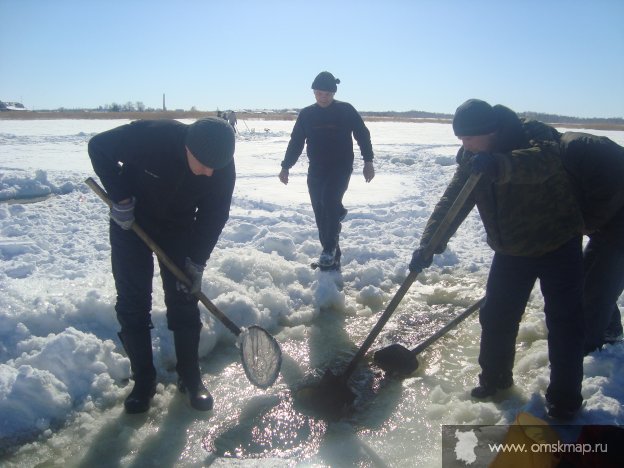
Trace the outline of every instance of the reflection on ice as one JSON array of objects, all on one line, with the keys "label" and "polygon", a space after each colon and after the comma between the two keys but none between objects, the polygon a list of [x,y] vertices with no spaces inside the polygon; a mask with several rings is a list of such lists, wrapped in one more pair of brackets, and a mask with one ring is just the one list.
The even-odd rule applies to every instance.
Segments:
[{"label": "reflection on ice", "polygon": [[247,401],[236,419],[210,428],[202,442],[205,450],[217,457],[245,459],[250,458],[290,458],[305,459],[316,453],[327,429],[327,424],[322,420],[307,416],[295,410],[290,396],[286,392],[281,394],[253,398]]}]

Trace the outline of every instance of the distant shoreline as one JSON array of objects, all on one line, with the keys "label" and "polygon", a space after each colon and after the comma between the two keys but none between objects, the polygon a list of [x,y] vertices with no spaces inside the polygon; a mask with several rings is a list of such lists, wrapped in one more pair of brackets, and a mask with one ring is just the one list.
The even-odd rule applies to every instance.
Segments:
[{"label": "distant shoreline", "polygon": [[[184,111],[127,112],[56,111],[39,112],[35,111],[9,111],[0,113],[0,120],[49,120],[70,119],[102,120],[173,119],[196,119],[216,116],[216,112]],[[436,123],[451,124],[451,118],[423,118],[392,116],[369,116],[362,112],[363,117],[365,121],[378,121],[424,123]],[[556,127],[624,131],[624,124],[611,123],[545,122]],[[295,120],[298,115],[290,113],[255,113],[237,112],[238,119],[245,120]]]}]

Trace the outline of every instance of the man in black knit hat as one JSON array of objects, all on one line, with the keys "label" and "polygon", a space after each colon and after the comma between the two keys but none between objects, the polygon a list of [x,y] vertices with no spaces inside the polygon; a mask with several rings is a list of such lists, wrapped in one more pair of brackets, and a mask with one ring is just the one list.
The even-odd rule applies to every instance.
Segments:
[{"label": "man in black knit hat", "polygon": [[352,135],[358,143],[364,162],[363,174],[367,183],[374,178],[373,153],[370,134],[361,117],[351,104],[335,100],[334,96],[341,81],[325,70],[316,76],[312,84],[316,103],[303,109],[300,113],[293,129],[279,176],[281,183],[288,184],[289,170],[297,161],[306,143],[309,163],[307,179],[308,188],[318,230],[322,251],[318,261],[319,267],[323,270],[339,269],[341,254],[339,243],[341,223],[347,212],[342,203],[343,197],[347,189],[353,168],[354,156]]},{"label": "man in black knit hat", "polygon": [[486,232],[488,245],[495,251],[487,283],[485,301],[481,308],[479,318],[482,328],[479,359],[481,370],[479,385],[470,391],[473,398],[484,399],[512,386],[516,339],[522,315],[537,278],[544,298],[551,374],[546,394],[549,416],[562,419],[571,419],[582,404],[581,386],[583,374],[583,334],[582,299],[583,279],[581,234],[584,222],[570,181],[561,159],[559,145],[548,137],[543,142],[540,135],[530,134],[531,125],[524,124],[513,111],[501,105],[491,106],[486,101],[471,99],[459,106],[453,120],[453,131],[463,144],[457,155],[457,170],[429,220],[410,264],[410,271],[417,273],[431,264],[432,257],[426,258],[424,248],[472,172],[482,172],[482,177],[435,252],[442,254],[448,241],[476,204]]},{"label": "man in black knit hat", "polygon": [[112,268],[117,293],[116,312],[121,328],[119,335],[130,360],[135,385],[123,404],[127,413],[141,413],[147,411],[156,388],[156,371],[153,364],[151,336],[151,299],[154,268],[152,252],[130,228],[135,220],[177,265],[184,271],[193,284],[190,289],[181,284],[162,262],[160,268],[166,306],[168,328],[173,331],[179,389],[187,394],[192,407],[202,411],[211,410],[213,398],[202,382],[198,358],[201,323],[197,297],[192,294],[200,290],[204,267],[228,218],[235,181],[234,134],[231,126],[223,119],[209,118],[187,125],[174,120],[139,120],[96,135],[89,142],[88,149],[93,167],[113,203],[110,213],[110,233]]}]

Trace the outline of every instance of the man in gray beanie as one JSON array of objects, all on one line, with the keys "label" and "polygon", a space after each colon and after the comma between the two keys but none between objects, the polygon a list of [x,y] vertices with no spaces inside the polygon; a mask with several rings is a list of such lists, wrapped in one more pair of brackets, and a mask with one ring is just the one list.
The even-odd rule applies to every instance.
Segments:
[{"label": "man in gray beanie", "polygon": [[159,265],[164,292],[168,328],[173,331],[179,390],[187,394],[191,407],[203,411],[211,410],[213,398],[202,382],[199,364],[198,348],[202,324],[197,299],[192,293],[200,290],[204,267],[228,218],[235,181],[234,134],[230,125],[222,119],[206,118],[189,125],[173,120],[140,120],[98,134],[89,141],[88,150],[93,167],[113,203],[110,213],[110,233],[112,268],[117,293],[116,312],[121,328],[119,336],[130,360],[135,385],[123,404],[127,413],[141,413],[147,411],[156,390],[156,371],[153,364],[151,336],[151,299],[154,268],[152,252],[130,228],[135,220],[164,251],[187,275],[192,282],[191,290],[178,281],[165,265]]},{"label": "man in gray beanie", "polygon": [[341,223],[347,212],[342,203],[343,197],[347,189],[353,168],[354,156],[352,136],[357,140],[364,161],[363,174],[367,183],[374,178],[373,153],[369,132],[358,112],[351,104],[335,100],[334,95],[340,80],[325,70],[317,75],[312,84],[316,104],[306,107],[300,112],[292,132],[279,175],[280,182],[287,184],[289,179],[289,170],[297,161],[307,143],[308,168],[307,183],[317,226],[322,250],[317,264],[323,270],[336,270],[340,268],[341,251],[339,245],[339,236],[341,229]]},{"label": "man in gray beanie", "polygon": [[456,159],[459,166],[429,220],[409,266],[412,272],[418,272],[432,264],[432,257],[426,257],[425,247],[472,172],[483,173],[480,180],[434,253],[443,253],[450,238],[476,204],[483,223],[489,246],[495,251],[487,283],[485,301],[480,310],[479,318],[482,329],[479,358],[481,369],[478,386],[472,389],[471,396],[477,399],[488,398],[512,386],[516,341],[520,322],[535,282],[539,279],[545,305],[544,309],[548,331],[548,350],[551,371],[549,384],[545,395],[548,414],[556,419],[572,419],[582,404],[581,386],[583,374],[582,263],[582,238],[583,218],[556,142],[551,141],[552,128],[538,122],[522,122],[513,110],[501,105],[491,106],[483,100],[470,99],[458,107],[453,120],[453,130],[462,143]]}]

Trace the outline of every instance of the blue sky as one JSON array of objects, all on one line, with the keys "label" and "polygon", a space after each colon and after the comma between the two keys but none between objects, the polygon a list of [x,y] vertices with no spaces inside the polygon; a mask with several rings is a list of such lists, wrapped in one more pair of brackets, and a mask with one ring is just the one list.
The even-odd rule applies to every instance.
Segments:
[{"label": "blue sky", "polygon": [[335,98],[350,102],[360,111],[413,110],[452,113],[465,99],[476,97],[508,106],[517,111],[535,111],[583,117],[624,117],[624,0],[497,0],[413,0],[291,1],[93,0],[0,0],[0,101],[21,101],[30,109],[87,107],[139,101],[150,107],[161,108],[163,92],[169,109],[285,108],[302,107],[314,101],[310,86],[316,74],[326,69],[342,80]]}]

